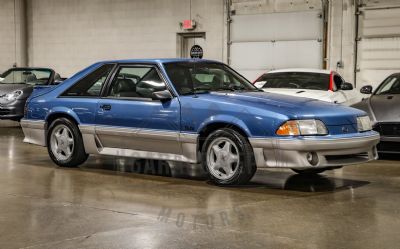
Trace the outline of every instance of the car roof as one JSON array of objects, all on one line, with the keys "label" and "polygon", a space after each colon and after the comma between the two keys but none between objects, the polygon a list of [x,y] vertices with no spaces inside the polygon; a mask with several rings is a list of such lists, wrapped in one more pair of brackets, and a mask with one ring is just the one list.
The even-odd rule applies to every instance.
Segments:
[{"label": "car roof", "polygon": [[307,68],[287,68],[289,69],[284,69],[274,70],[267,72],[267,74],[274,73],[278,73],[293,72],[297,72],[314,73],[327,74],[331,74],[332,71],[330,70],[317,69]]},{"label": "car roof", "polygon": [[112,60],[102,61],[102,63],[163,63],[190,62],[207,62],[222,63],[217,61],[204,59],[198,59],[180,58],[157,58],[153,59],[130,59],[116,60]]}]

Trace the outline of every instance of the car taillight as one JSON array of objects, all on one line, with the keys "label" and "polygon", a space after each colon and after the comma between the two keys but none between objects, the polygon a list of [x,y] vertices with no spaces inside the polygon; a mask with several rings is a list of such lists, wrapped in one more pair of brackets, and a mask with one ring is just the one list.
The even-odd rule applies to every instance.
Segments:
[{"label": "car taillight", "polygon": [[332,91],[334,90],[333,83],[334,85],[334,73],[335,72],[331,71],[330,75],[329,90]]}]

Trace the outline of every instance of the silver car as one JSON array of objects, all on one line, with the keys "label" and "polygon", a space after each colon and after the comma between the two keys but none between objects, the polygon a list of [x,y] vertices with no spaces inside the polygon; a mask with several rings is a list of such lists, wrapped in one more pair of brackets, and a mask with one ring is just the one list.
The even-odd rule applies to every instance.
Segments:
[{"label": "silver car", "polygon": [[372,94],[370,97],[352,106],[368,113],[374,124],[374,130],[378,131],[381,135],[381,142],[378,146],[378,152],[385,153],[400,153],[400,73],[396,73],[391,75],[382,82],[374,92],[372,86],[365,86],[361,88],[360,92],[364,94]]},{"label": "silver car", "polygon": [[27,100],[31,94],[35,86],[48,87],[59,84],[63,80],[58,73],[56,73],[53,69],[47,68],[34,68],[31,67],[27,68],[13,68],[0,75],[0,119],[6,119],[18,121],[24,116],[24,107]]}]

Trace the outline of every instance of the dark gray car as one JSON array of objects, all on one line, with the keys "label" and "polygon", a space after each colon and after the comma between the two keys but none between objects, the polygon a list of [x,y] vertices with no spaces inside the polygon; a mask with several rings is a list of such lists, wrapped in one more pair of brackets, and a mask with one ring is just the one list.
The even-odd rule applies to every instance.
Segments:
[{"label": "dark gray car", "polygon": [[396,73],[385,79],[374,92],[371,86],[365,86],[361,88],[361,93],[366,94],[372,94],[370,97],[352,106],[368,113],[374,124],[374,129],[380,133],[381,137],[381,142],[378,146],[378,151],[382,153],[400,153],[400,73]]},{"label": "dark gray car", "polygon": [[45,68],[12,68],[0,75],[0,119],[6,119],[18,121],[24,116],[24,107],[27,99],[33,91],[34,86],[49,86],[58,84],[62,81],[61,77],[53,69]]}]

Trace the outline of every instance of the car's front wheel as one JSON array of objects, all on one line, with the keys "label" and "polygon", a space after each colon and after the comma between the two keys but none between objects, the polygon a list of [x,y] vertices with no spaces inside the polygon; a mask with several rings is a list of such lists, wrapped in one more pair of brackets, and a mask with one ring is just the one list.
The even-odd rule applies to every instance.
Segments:
[{"label": "car's front wheel", "polygon": [[48,130],[47,143],[48,152],[53,162],[62,167],[76,167],[83,163],[87,160],[88,156],[85,151],[81,134],[76,124],[68,119],[64,118],[60,118],[52,122]]},{"label": "car's front wheel", "polygon": [[225,129],[220,129],[212,133],[207,137],[202,149],[202,162],[205,169],[209,174],[213,182],[219,185],[238,185],[247,183],[254,175],[256,171],[256,168],[253,150],[250,144],[244,136],[232,129],[224,128]]}]

